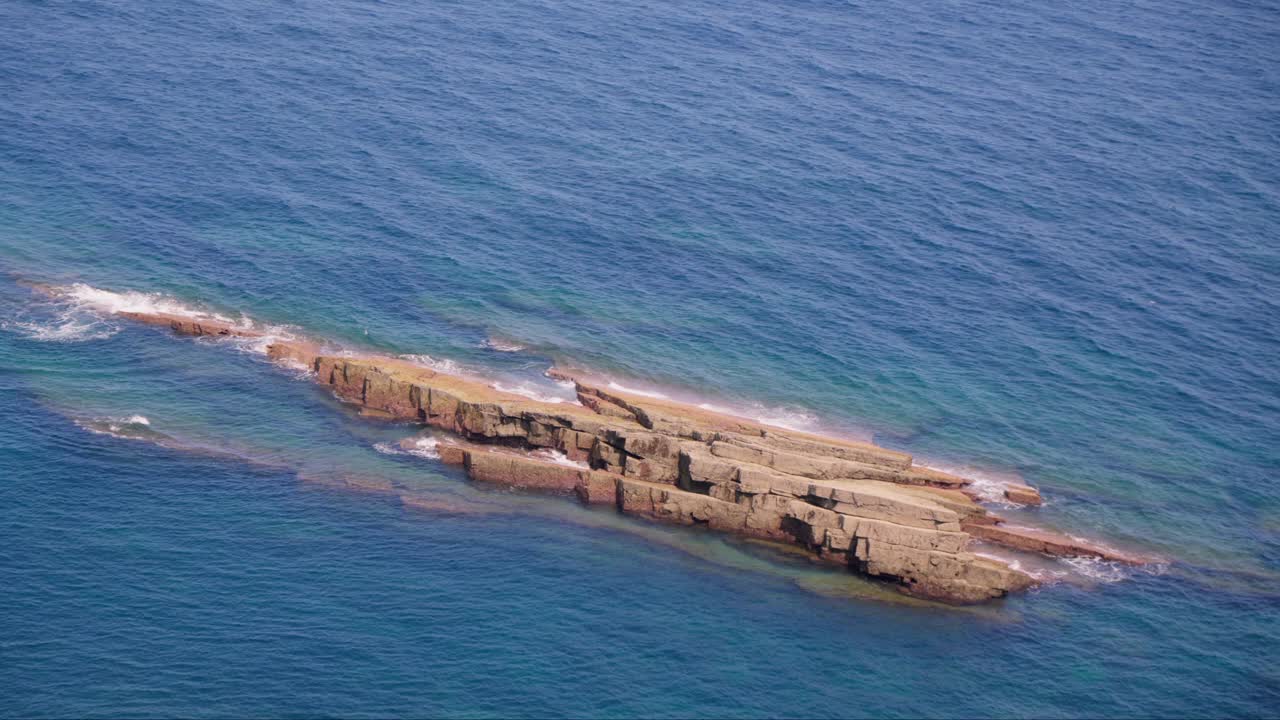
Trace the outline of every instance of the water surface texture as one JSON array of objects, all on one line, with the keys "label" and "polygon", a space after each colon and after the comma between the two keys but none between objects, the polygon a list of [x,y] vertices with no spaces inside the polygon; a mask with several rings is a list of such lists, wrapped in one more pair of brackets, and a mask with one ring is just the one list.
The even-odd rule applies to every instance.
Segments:
[{"label": "water surface texture", "polygon": [[[1247,2],[930,3],[793,1],[137,2],[11,0],[0,5],[0,264],[0,648],[0,715],[37,717],[488,716],[1274,716],[1280,708],[1280,249],[1280,6]],[[639,523],[561,501],[478,488],[430,458],[391,450],[410,429],[366,421],[244,344],[177,339],[73,304],[35,298],[18,279],[123,292],[294,328],[358,347],[455,364],[543,394],[559,390],[540,375],[552,362],[588,368],[622,382],[800,427],[865,437],[989,482],[1028,481],[1047,496],[1037,522],[1171,560],[1147,572],[1057,562],[1041,590],[973,611],[931,607],[746,542]],[[378,487],[421,494],[434,509],[412,509]]]}]

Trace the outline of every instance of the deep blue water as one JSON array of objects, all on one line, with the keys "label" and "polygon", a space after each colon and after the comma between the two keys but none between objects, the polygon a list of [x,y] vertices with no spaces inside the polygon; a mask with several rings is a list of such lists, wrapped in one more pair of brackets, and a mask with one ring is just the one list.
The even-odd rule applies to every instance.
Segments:
[{"label": "deep blue water", "polygon": [[[8,2],[0,4],[0,271],[0,632],[0,715],[41,717],[490,716],[1277,716],[1280,699],[1280,5],[1242,2],[624,2]],[[626,383],[876,441],[987,479],[1022,478],[1047,495],[1035,521],[1170,559],[1154,573],[1061,565],[1061,581],[990,607],[961,611],[901,602],[879,587],[722,537],[647,525],[561,501],[478,488],[434,461],[377,450],[410,430],[364,421],[316,388],[240,347],[182,339],[31,295],[16,279],[148,292],[377,350],[425,355],[552,392],[539,374],[553,362],[585,366]],[[415,511],[390,494],[341,487],[352,476],[386,482],[456,508]]]}]

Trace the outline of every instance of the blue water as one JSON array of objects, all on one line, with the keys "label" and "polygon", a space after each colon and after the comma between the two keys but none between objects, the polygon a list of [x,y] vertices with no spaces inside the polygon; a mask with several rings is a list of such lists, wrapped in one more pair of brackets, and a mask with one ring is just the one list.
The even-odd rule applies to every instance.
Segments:
[{"label": "blue water", "polygon": [[[0,629],[0,715],[42,717],[445,716],[449,717],[1002,716],[1277,716],[1280,701],[1280,6],[1250,2],[1075,3],[599,2],[10,2],[0,5],[0,271]],[[624,382],[874,440],[980,477],[1031,482],[1049,499],[1034,521],[1170,559],[1151,573],[1062,566],[1062,580],[976,611],[898,602],[882,588],[734,539],[642,524],[561,501],[487,490],[430,460],[378,451],[410,429],[370,422],[242,347],[182,339],[34,298],[17,279],[150,292],[381,351],[421,354],[530,384],[553,362],[586,367]],[[351,489],[352,477],[429,497],[445,510],[409,509],[390,493]]]}]

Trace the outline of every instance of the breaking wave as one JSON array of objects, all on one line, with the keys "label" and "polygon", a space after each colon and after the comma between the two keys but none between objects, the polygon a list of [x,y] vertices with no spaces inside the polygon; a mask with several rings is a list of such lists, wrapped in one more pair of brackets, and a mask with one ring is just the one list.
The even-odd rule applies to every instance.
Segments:
[{"label": "breaking wave", "polygon": [[[580,404],[573,393],[573,384],[568,384],[569,397],[551,394],[548,388],[541,387],[526,381],[513,385],[509,385],[499,382],[492,383],[491,387],[496,390],[526,397],[540,402],[553,403]],[[565,389],[565,385],[561,383],[556,383],[559,389]]]},{"label": "breaking wave", "polygon": [[246,319],[236,320],[221,314],[200,310],[171,297],[159,293],[134,291],[116,292],[93,287],[83,283],[78,283],[53,289],[54,296],[72,303],[79,307],[107,314],[132,313],[172,315],[191,318],[205,318],[233,324],[252,324]]},{"label": "breaking wave", "polygon": [[822,425],[816,415],[805,411],[779,407],[768,407],[761,404],[756,404],[740,409],[708,403],[698,403],[697,408],[751,420],[764,424],[800,432],[816,432]]},{"label": "breaking wave", "polygon": [[691,397],[684,393],[663,391],[656,389],[640,389],[609,380],[606,387],[614,390],[636,396],[687,403],[709,411],[755,421],[764,424],[800,432],[818,432],[823,425],[816,415],[803,409],[784,407],[772,407],[759,403],[752,403],[740,406],[731,406],[699,401],[696,397]]},{"label": "breaking wave", "polygon": [[1115,562],[1089,557],[1071,557],[1059,559],[1061,563],[1069,567],[1071,571],[1087,579],[1103,583],[1112,583],[1121,581],[1131,577],[1135,570],[1134,567]]},{"label": "breaking wave", "polygon": [[[1167,571],[1168,563],[1156,562],[1140,565],[1134,565],[1088,556],[1057,557],[1016,550],[981,542],[973,550],[975,555],[1004,562],[1014,569],[1026,573],[1043,585],[1051,585],[1064,582],[1084,585],[1109,584],[1123,581],[1140,574],[1160,575]],[[1075,539],[1097,545],[1093,541],[1077,538]]]},{"label": "breaking wave", "polygon": [[426,354],[400,354],[397,358],[443,373],[457,375],[474,375],[455,361],[447,359],[438,359]]},{"label": "breaking wave", "polygon": [[661,392],[650,390],[642,390],[622,385],[614,381],[609,381],[608,387],[618,391],[633,395],[658,399],[670,399],[670,396]]},{"label": "breaking wave", "polygon": [[43,303],[27,310],[29,314],[49,314],[39,319],[16,319],[3,323],[3,327],[17,331],[30,339],[52,342],[78,342],[105,339],[118,333],[122,327],[110,319],[121,313],[165,315],[222,322],[257,334],[253,336],[228,336],[208,339],[254,355],[265,356],[270,345],[276,342],[297,339],[296,335],[286,326],[260,324],[243,315],[237,319],[215,312],[203,310],[161,293],[133,291],[116,292],[95,287],[82,283],[48,289],[52,303]]},{"label": "breaking wave", "polygon": [[[1005,495],[1005,490],[1014,485],[1027,484],[1021,477],[1011,473],[1007,474],[967,466],[928,460],[916,456],[915,465],[960,476],[970,480],[969,489],[973,491],[981,502],[1009,509],[1025,507],[1024,505],[1010,501]],[[1046,500],[1041,504],[1048,505]]]},{"label": "breaking wave", "polygon": [[[160,293],[133,291],[118,292],[105,290],[79,283],[65,288],[55,289],[55,295],[72,301],[77,307],[107,314],[132,313],[170,315],[196,319],[216,320],[257,334],[253,336],[229,336],[210,339],[249,354],[265,356],[270,345],[282,341],[296,340],[297,336],[286,326],[259,323],[242,314],[236,319],[219,313],[202,310]],[[289,366],[288,361],[281,365]]]},{"label": "breaking wave", "polygon": [[589,465],[584,462],[571,460],[565,453],[559,451],[548,449],[543,449],[530,453],[531,456],[542,460],[547,460],[556,464],[581,469],[589,469]]},{"label": "breaking wave", "polygon": [[[268,355],[268,348],[275,343],[298,340],[297,336],[284,326],[268,325],[262,325],[254,327],[254,331],[261,334],[256,336],[238,336],[210,337],[209,340],[225,345],[236,351],[252,355],[264,357]],[[273,361],[275,365],[290,370],[310,374],[310,369],[306,365],[291,359],[285,358]]]},{"label": "breaking wave", "polygon": [[375,450],[383,454],[392,455],[407,455],[429,459],[439,459],[438,440],[434,437],[413,437],[403,439],[396,443],[380,442],[374,445]]},{"label": "breaking wave", "polygon": [[55,342],[70,343],[106,339],[120,332],[120,327],[94,315],[88,315],[73,308],[67,308],[46,320],[12,320],[0,323],[0,327],[15,331],[28,339],[43,342]]},{"label": "breaking wave", "polygon": [[482,346],[497,352],[510,353],[520,352],[526,349],[526,346],[513,341],[491,337],[482,342]]}]

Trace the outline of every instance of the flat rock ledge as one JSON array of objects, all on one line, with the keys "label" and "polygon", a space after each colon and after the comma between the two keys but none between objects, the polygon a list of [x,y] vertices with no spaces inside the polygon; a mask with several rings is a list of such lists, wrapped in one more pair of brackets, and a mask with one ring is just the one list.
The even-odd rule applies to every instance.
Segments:
[{"label": "flat rock ledge", "polygon": [[[618,391],[575,373],[551,369],[549,376],[574,381],[580,405],[541,402],[496,389],[482,381],[451,375],[395,358],[328,353],[310,342],[278,341],[268,347],[269,357],[306,367],[341,399],[359,406],[365,415],[425,425],[449,432],[455,440],[438,445],[442,461],[462,466],[473,480],[576,496],[584,503],[612,506],[621,512],[683,525],[703,525],[713,530],[799,545],[821,560],[894,584],[909,595],[953,603],[973,603],[996,599],[1036,584],[1034,578],[1002,561],[973,553],[970,548],[973,538],[1025,551],[1064,556],[1086,556],[1127,563],[1142,563],[1141,558],[1044,530],[1009,526],[976,502],[968,479],[914,464],[910,455],[872,445],[792,431],[672,401]],[[260,337],[259,333],[228,323],[161,314],[121,313],[137,321],[167,327],[183,335]],[[1038,505],[1041,497],[1033,487],[1016,486],[1007,496],[1018,503]]]}]

